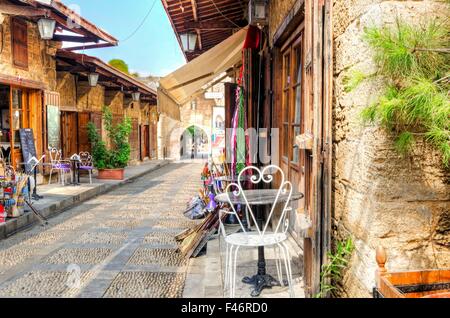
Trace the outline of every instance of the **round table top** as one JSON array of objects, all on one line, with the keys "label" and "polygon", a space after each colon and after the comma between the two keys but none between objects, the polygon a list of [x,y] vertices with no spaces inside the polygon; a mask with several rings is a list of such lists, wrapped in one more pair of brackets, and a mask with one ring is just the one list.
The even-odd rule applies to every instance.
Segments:
[{"label": "round table top", "polygon": [[[219,177],[213,178],[218,181],[229,182],[233,182],[237,181],[237,177],[227,176],[221,176]],[[240,178],[242,179],[240,180],[244,181],[248,181],[250,180],[250,176],[244,176]]]},{"label": "round table top", "polygon": [[[247,200],[250,205],[264,205],[273,204],[276,198],[277,192],[278,194],[278,189],[264,189],[262,190],[245,190],[243,191]],[[242,204],[246,204],[243,195],[236,196],[231,193],[229,199],[227,193],[223,193],[216,196],[215,200],[220,203]],[[297,201],[303,198],[305,196],[299,192],[293,192],[291,196],[291,201]],[[278,203],[286,202],[288,199],[288,194],[280,194],[278,199]]]}]

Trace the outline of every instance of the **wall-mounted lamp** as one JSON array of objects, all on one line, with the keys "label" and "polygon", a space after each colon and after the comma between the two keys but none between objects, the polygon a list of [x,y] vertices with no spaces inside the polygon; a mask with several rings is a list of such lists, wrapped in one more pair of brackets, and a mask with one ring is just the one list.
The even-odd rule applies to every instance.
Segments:
[{"label": "wall-mounted lamp", "polygon": [[91,87],[96,87],[98,82],[99,76],[99,74],[94,72],[92,72],[88,74],[88,78],[89,84]]},{"label": "wall-mounted lamp", "polygon": [[40,18],[37,23],[41,39],[45,40],[49,40],[53,39],[54,31],[55,33],[56,22],[55,20],[46,18]]},{"label": "wall-mounted lamp", "polygon": [[195,51],[197,40],[197,33],[191,32],[187,32],[189,33],[184,33],[180,34],[180,38],[182,43],[182,45],[184,52],[191,52]]},{"label": "wall-mounted lamp", "polygon": [[267,25],[268,21],[268,5],[267,0],[250,0],[249,3],[249,23],[252,25]]}]

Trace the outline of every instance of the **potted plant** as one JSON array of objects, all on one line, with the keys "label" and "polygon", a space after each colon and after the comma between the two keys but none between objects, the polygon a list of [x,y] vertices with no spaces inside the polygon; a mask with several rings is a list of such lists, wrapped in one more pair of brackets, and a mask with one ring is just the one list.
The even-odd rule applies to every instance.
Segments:
[{"label": "potted plant", "polygon": [[127,165],[130,159],[131,149],[129,142],[129,137],[132,127],[130,118],[126,117],[119,123],[113,126],[113,117],[110,109],[106,105],[103,109],[103,114],[104,126],[110,141],[110,147],[108,148],[107,143],[103,141],[101,135],[98,133],[97,128],[92,122],[88,122],[88,133],[89,139],[92,145],[92,157],[94,165],[99,171],[98,179],[120,180],[124,180],[124,169]]}]

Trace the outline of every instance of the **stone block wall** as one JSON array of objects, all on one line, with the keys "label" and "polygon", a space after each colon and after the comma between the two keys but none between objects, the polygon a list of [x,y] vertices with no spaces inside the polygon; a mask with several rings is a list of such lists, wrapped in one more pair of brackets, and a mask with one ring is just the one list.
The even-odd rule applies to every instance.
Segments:
[{"label": "stone block wall", "polygon": [[[11,16],[4,15],[5,20],[0,27],[0,74],[18,77],[39,82],[44,83],[47,89],[52,91],[56,89],[56,80],[55,61],[53,57],[56,53],[58,43],[51,41],[46,42],[40,39],[37,23],[27,22],[28,38],[28,68],[26,69],[15,67],[13,64],[11,36]],[[6,1],[0,0],[0,5],[8,3]]]},{"label": "stone block wall", "polygon": [[75,76],[68,72],[57,72],[57,85],[56,90],[60,95],[60,100],[61,106],[63,110],[76,110],[77,101],[76,90],[76,83]]},{"label": "stone block wall", "polygon": [[98,85],[95,87],[90,87],[89,82],[78,82],[77,93],[77,108],[79,111],[100,112],[105,104],[105,90],[103,86]]},{"label": "stone block wall", "polygon": [[196,104],[195,111],[191,106],[191,101],[182,106],[180,110],[180,121],[175,120],[164,114],[161,115],[158,124],[158,155],[162,158],[164,154],[164,148],[166,148],[166,158],[179,159],[181,146],[180,139],[185,132],[186,129],[192,126],[196,126],[204,131],[208,137],[209,144],[211,144],[212,124],[213,108],[216,104],[216,100],[205,99],[204,96],[200,96],[195,99]]},{"label": "stone block wall", "polygon": [[343,296],[356,297],[368,297],[375,284],[374,273],[376,269],[375,248],[380,245],[386,248],[389,257],[387,268],[394,271],[435,268],[450,268],[450,172],[443,169],[440,153],[422,141],[418,141],[413,155],[405,158],[398,154],[394,148],[392,135],[377,127],[364,127],[360,118],[361,111],[373,102],[383,89],[383,82],[378,78],[367,80],[349,94],[344,89],[344,79],[354,69],[371,75],[375,70],[372,51],[362,39],[364,27],[376,25],[393,25],[397,18],[419,25],[420,21],[448,18],[449,8],[444,2],[432,1],[334,0],[333,13],[334,35],[334,136],[333,147],[334,157],[333,180],[334,222],[334,238],[342,238],[352,235],[356,248],[343,283]]},{"label": "stone block wall", "polygon": [[272,42],[273,37],[290,10],[291,10],[297,0],[271,0],[269,3],[269,38]]},{"label": "stone block wall", "polygon": [[105,91],[105,105],[109,107],[114,115],[122,115],[124,112],[123,106],[124,102],[124,95],[122,92],[118,91]]}]

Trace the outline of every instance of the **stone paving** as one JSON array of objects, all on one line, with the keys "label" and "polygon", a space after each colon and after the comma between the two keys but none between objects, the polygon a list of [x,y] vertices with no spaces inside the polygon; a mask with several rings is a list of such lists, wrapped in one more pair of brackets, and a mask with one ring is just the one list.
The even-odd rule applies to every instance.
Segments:
[{"label": "stone paving", "polygon": [[[190,259],[189,262],[183,296],[185,298],[216,298],[229,297],[228,290],[224,291],[225,255],[225,245],[222,237],[218,237],[208,242],[207,251],[206,255],[194,259]],[[252,287],[243,283],[242,278],[246,276],[253,276],[257,271],[257,261],[258,257],[256,248],[246,249],[242,248],[239,252],[236,275],[236,298],[251,298]],[[293,281],[294,297],[299,298],[305,298],[303,276],[302,272],[303,264],[303,254],[302,250],[292,238],[287,241],[291,256],[291,263],[293,275]],[[286,285],[269,289],[265,289],[260,296],[260,298],[289,298],[289,291]],[[267,272],[277,279],[275,260],[273,250],[266,248],[265,250],[266,268]],[[232,226],[226,229],[230,232],[238,228]]]},{"label": "stone paving", "polygon": [[202,168],[201,164],[173,163],[99,197],[89,200],[51,219],[47,227],[36,226],[26,232],[22,232],[0,242],[0,297],[178,297],[182,297],[188,262],[178,254],[174,235],[198,222],[188,220],[181,214],[190,198],[197,193],[200,186],[199,174]]}]

